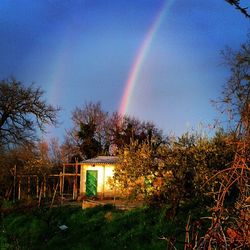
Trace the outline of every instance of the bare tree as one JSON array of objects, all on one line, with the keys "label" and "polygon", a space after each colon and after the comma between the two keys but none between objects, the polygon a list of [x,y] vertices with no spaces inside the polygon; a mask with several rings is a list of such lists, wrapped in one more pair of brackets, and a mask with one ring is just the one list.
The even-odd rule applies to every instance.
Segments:
[{"label": "bare tree", "polygon": [[108,112],[103,111],[102,107],[100,102],[94,103],[90,102],[85,104],[81,107],[76,107],[72,112],[73,128],[68,130],[66,135],[65,140],[62,146],[62,150],[63,158],[69,161],[73,161],[76,159],[80,160],[86,157],[83,148],[83,144],[85,144],[87,138],[85,133],[81,133],[85,131],[82,128],[92,127],[93,131],[91,138],[101,146],[104,151],[106,145],[107,139],[107,124]]},{"label": "bare tree", "polygon": [[243,7],[240,2],[240,0],[224,0],[227,2],[232,5],[244,15],[246,16],[244,17],[250,18],[250,14],[248,12],[248,7]]},{"label": "bare tree", "polygon": [[47,104],[45,100],[43,99],[44,91],[37,87],[32,84],[27,87],[22,83],[13,79],[1,80],[0,83],[0,141],[1,145],[18,144],[25,142],[30,142],[36,138],[37,129],[43,132],[45,131],[45,126],[49,124],[56,125],[57,121],[56,119],[57,113],[61,108],[56,108],[51,105]]},{"label": "bare tree", "polygon": [[74,124],[74,129],[79,130],[81,124],[94,124],[96,128],[95,129],[95,136],[96,140],[103,144],[105,143],[106,136],[106,132],[108,113],[103,110],[100,102],[95,103],[91,102],[87,103],[85,103],[85,105],[81,107],[76,107],[74,111],[72,113],[72,120]]},{"label": "bare tree", "polygon": [[54,167],[57,167],[62,165],[62,152],[61,147],[59,141],[59,139],[57,138],[52,138],[49,143],[50,153],[50,157]]},{"label": "bare tree", "polygon": [[241,129],[242,123],[242,119],[250,119],[250,105],[250,44],[250,34],[245,44],[243,44],[239,50],[235,51],[230,48],[227,48],[221,52],[224,58],[225,65],[229,68],[230,72],[230,76],[226,84],[224,85],[221,96],[218,100],[214,101],[215,105],[216,105],[220,112],[228,114],[228,120],[230,124],[231,129],[237,129],[238,133]]}]

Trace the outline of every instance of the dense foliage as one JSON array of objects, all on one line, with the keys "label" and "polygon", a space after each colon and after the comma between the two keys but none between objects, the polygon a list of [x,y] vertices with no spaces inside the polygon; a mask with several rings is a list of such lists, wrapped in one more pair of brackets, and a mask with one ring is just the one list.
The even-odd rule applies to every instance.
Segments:
[{"label": "dense foliage", "polygon": [[174,210],[178,209],[181,201],[196,197],[200,199],[210,199],[213,195],[214,183],[207,182],[216,171],[221,170],[229,166],[232,162],[234,154],[234,147],[227,144],[227,140],[228,136],[222,131],[218,131],[213,138],[203,137],[186,133],[182,137],[169,139],[167,143],[162,144],[155,148],[148,142],[140,144],[136,141],[133,141],[120,152],[120,162],[115,170],[114,185],[121,190],[121,194],[133,199],[142,199],[149,203],[165,204],[166,203],[171,204]]}]

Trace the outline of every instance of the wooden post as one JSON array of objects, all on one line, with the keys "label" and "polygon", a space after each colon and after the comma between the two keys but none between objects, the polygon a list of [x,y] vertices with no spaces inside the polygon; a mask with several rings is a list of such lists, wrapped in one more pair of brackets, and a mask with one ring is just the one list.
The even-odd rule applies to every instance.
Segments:
[{"label": "wooden post", "polygon": [[64,184],[65,170],[65,164],[63,164],[63,168],[62,181],[62,186],[61,199],[61,203],[63,203],[63,198],[64,188]]},{"label": "wooden post", "polygon": [[65,165],[63,165],[63,169],[62,182],[62,196],[64,192],[64,188],[65,176]]},{"label": "wooden post", "polygon": [[76,187],[75,186],[76,184],[75,177],[72,178],[74,178],[73,181],[73,193],[72,198],[74,201],[75,197],[75,191]]},{"label": "wooden post", "polygon": [[44,176],[43,187],[43,195],[45,199],[46,197],[47,185],[46,176]]},{"label": "wooden post", "polygon": [[9,200],[11,195],[13,192],[13,185],[11,184],[9,188],[7,190],[5,196],[7,199],[8,200]]},{"label": "wooden post", "polygon": [[18,182],[18,200],[22,199],[21,198],[21,177],[19,177]]},{"label": "wooden post", "polygon": [[52,200],[50,207],[50,210],[52,208],[56,194],[59,182],[57,182],[54,192]]},{"label": "wooden post", "polygon": [[44,184],[45,183],[41,182],[40,190],[39,197],[38,207],[40,207],[42,194],[43,190],[43,186]]},{"label": "wooden post", "polygon": [[62,172],[60,172],[59,180],[60,182],[60,196],[62,193]]},{"label": "wooden post", "polygon": [[190,238],[189,235],[190,231],[189,233],[190,229],[190,224],[189,226],[190,222],[191,215],[189,214],[188,220],[185,228],[186,229],[185,232],[186,230],[185,237],[185,241],[184,250],[187,250],[189,247]]},{"label": "wooden post", "polygon": [[76,162],[75,169],[75,174],[73,182],[73,199],[76,199],[77,197],[77,181],[78,167],[78,162]]},{"label": "wooden post", "polygon": [[14,171],[13,186],[13,202],[15,202],[16,196],[15,198],[16,194],[16,164],[14,167]]},{"label": "wooden post", "polygon": [[28,193],[28,200],[30,197],[30,176],[28,176],[28,191],[27,189]]},{"label": "wooden post", "polygon": [[36,178],[36,198],[39,198],[39,179],[37,175]]}]

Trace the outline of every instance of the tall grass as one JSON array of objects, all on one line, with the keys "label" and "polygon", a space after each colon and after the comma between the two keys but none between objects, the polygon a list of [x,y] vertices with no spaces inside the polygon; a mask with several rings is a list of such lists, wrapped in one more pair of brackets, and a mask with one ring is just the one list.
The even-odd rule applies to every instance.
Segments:
[{"label": "tall grass", "polygon": [[[183,208],[183,212],[180,217],[173,220],[167,219],[166,215],[167,213],[166,208],[151,208],[147,207],[126,211],[117,210],[110,205],[81,210],[81,208],[65,207],[61,207],[50,209],[36,209],[31,212],[17,212],[4,216],[1,223],[5,231],[1,230],[0,237],[0,249],[37,249],[85,249],[131,249],[135,250],[148,249],[152,250],[157,249],[166,249],[167,242],[158,238],[162,236],[173,236],[180,241],[179,246],[183,247],[183,243],[185,235],[185,225],[189,208]],[[58,227],[65,224],[68,228],[63,231]]]}]

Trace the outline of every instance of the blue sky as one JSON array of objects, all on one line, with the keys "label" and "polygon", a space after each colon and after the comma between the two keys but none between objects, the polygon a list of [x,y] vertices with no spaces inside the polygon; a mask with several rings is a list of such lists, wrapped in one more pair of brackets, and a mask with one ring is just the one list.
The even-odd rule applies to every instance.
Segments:
[{"label": "blue sky", "polygon": [[157,31],[154,35],[150,48],[141,66],[127,113],[140,119],[152,121],[166,133],[172,132],[179,135],[191,127],[196,128],[200,122],[206,124],[211,123],[219,116],[209,101],[218,97],[222,87],[228,76],[228,70],[221,66],[222,60],[220,52],[226,45],[237,49],[245,40],[250,27],[249,20],[223,0],[200,1],[196,0],[174,0],[168,1],[156,0],[21,0],[0,0],[0,79],[13,76],[27,84],[34,82],[45,90],[48,102],[63,107],[59,117],[61,124],[57,129],[50,129],[49,137],[56,136],[62,138],[66,129],[71,127],[71,112],[77,106],[81,106],[90,101],[94,102],[101,101],[104,110],[111,112],[118,111],[126,82],[137,53],[142,44],[149,29],[165,2],[169,2],[162,21]]}]

